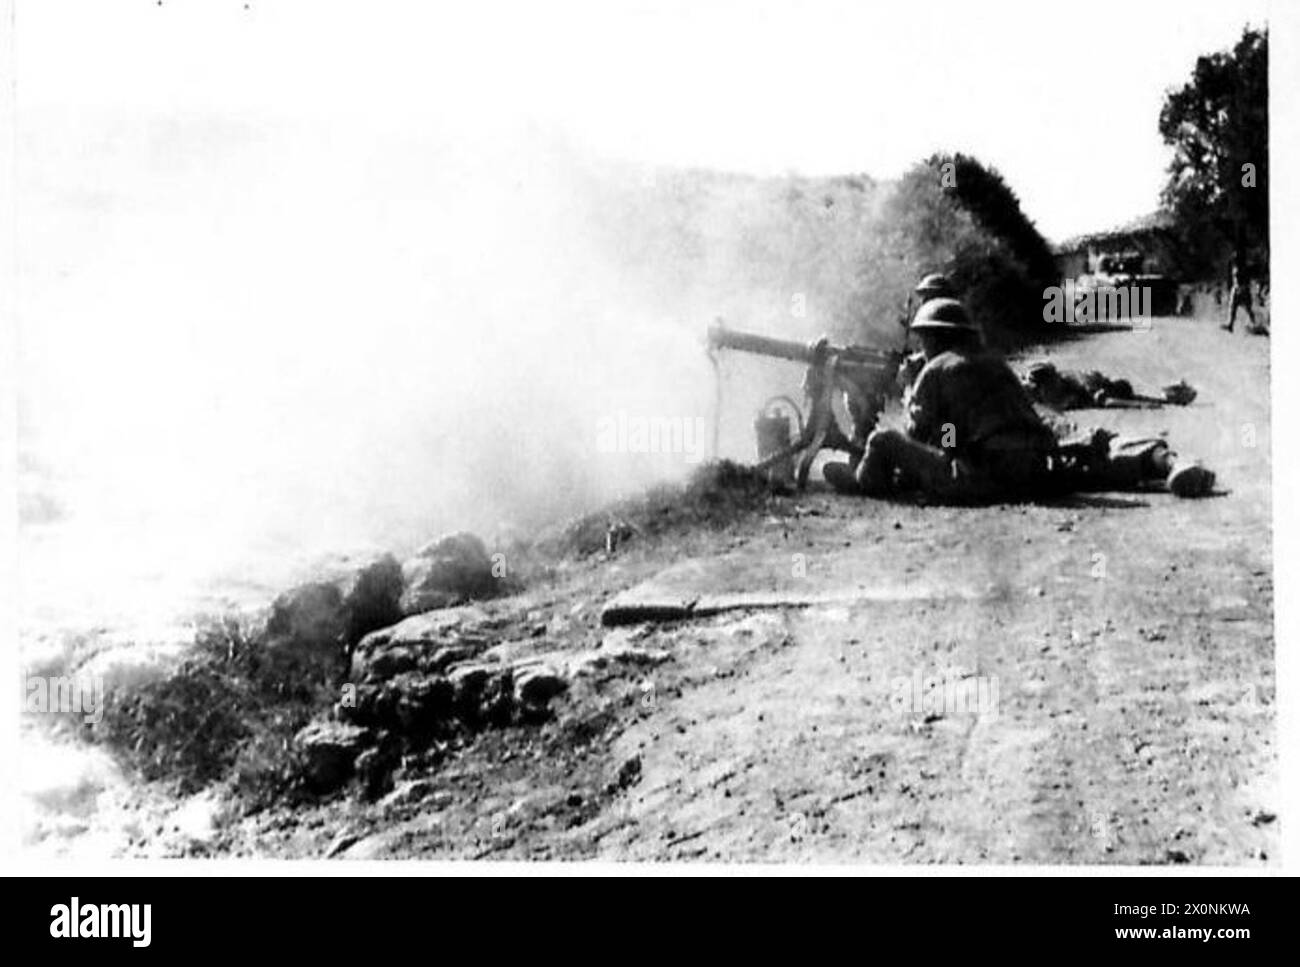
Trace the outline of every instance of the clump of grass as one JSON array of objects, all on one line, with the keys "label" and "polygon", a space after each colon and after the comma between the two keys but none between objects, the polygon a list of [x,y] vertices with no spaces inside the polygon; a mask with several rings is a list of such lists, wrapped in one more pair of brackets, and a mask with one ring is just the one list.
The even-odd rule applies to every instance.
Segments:
[{"label": "clump of grass", "polygon": [[93,741],[102,742],[146,780],[167,782],[183,795],[226,781],[234,791],[251,801],[262,803],[290,789],[296,772],[290,738],[333,699],[326,691],[307,687],[287,688],[282,678],[268,674],[259,661],[259,641],[251,625],[243,619],[228,616],[201,621],[191,654],[163,678],[117,689],[106,695],[103,719],[91,729]]}]

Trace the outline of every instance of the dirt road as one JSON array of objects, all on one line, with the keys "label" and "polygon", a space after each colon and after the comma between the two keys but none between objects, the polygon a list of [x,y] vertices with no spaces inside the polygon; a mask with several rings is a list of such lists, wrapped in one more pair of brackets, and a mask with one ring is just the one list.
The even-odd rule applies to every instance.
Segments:
[{"label": "dirt road", "polygon": [[1103,369],[1145,389],[1186,377],[1201,393],[1193,406],[1152,411],[1088,411],[1071,415],[1079,422],[1147,435],[1166,430],[1175,449],[1218,471],[1221,495],[1187,502],[1163,493],[1093,495],[1042,505],[944,509],[811,493],[792,517],[757,519],[737,532],[593,565],[559,582],[542,609],[554,615],[591,614],[580,605],[643,580],[701,591],[778,591],[821,599],[808,607],[733,612],[695,621],[602,632],[590,619],[551,625],[559,648],[633,642],[642,665],[574,687],[555,721],[530,737],[491,734],[431,778],[438,790],[415,804],[328,805],[294,816],[263,816],[245,822],[228,847],[241,852],[347,856],[961,863],[1261,864],[1277,853],[1268,340],[1220,332],[1210,322],[1160,318],[1150,331],[1106,332],[1055,345],[1049,353],[1060,365]]}]

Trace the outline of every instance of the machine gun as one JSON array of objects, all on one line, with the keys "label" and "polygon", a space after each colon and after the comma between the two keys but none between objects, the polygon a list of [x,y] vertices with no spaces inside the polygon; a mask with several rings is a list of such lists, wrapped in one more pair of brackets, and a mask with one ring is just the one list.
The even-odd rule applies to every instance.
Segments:
[{"label": "machine gun", "polygon": [[[894,384],[903,353],[856,346],[843,347],[832,345],[826,337],[806,344],[728,329],[719,318],[708,330],[709,356],[714,365],[717,382],[714,435],[714,449],[716,454],[721,398],[721,377],[717,370],[717,350],[732,349],[804,364],[807,368],[803,386],[808,411],[806,421],[793,402],[786,397],[776,397],[766,403],[755,426],[759,429],[759,470],[792,465],[796,487],[805,488],[814,459],[823,448],[848,452],[854,464],[861,458],[867,436],[872,432]],[[799,428],[798,437],[791,442],[786,419],[784,441],[762,429],[770,405],[779,401],[793,407]],[[840,393],[852,426],[847,434],[840,426],[833,407],[835,393]]]}]

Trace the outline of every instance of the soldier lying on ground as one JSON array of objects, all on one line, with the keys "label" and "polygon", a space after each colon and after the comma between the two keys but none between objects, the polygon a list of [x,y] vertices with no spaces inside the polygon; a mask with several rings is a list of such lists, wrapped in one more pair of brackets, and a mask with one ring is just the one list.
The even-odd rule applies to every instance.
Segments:
[{"label": "soldier lying on ground", "polygon": [[1104,432],[1061,444],[1039,416],[1023,387],[1006,363],[983,351],[979,331],[959,301],[938,298],[923,305],[912,324],[925,352],[926,364],[904,398],[905,430],[878,429],[868,437],[864,455],[855,468],[845,463],[829,463],[823,471],[828,482],[838,490],[880,497],[905,489],[916,489],[943,501],[966,502],[1045,497],[1081,490],[1131,489],[1163,481],[1178,496],[1204,496],[1214,485],[1214,473],[1194,464],[1177,464],[1164,440],[1119,440]]},{"label": "soldier lying on ground", "polygon": [[1112,379],[1097,371],[1061,371],[1048,361],[1032,365],[1021,380],[1033,402],[1059,410],[1114,407],[1122,408],[1145,407],[1156,407],[1166,404],[1187,405],[1196,399],[1196,390],[1184,381],[1163,387],[1159,398],[1136,394],[1129,380]]}]

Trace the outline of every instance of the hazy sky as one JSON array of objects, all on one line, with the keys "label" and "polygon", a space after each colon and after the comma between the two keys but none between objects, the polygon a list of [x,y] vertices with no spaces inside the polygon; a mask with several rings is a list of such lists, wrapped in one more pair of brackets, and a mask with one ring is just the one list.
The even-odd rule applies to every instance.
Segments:
[{"label": "hazy sky", "polygon": [[1054,238],[1109,225],[1154,208],[1168,155],[1155,129],[1163,92],[1184,80],[1198,54],[1231,45],[1245,23],[1265,24],[1268,5],[1262,0],[1082,0],[1071,4],[962,2],[888,3],[760,2],[459,4],[330,2],[318,0],[17,0],[17,66],[20,121],[36,121],[53,107],[89,121],[142,114],[188,117],[292,117],[417,131],[437,118],[468,131],[494,130],[513,119],[530,118],[605,156],[766,172],[865,172],[889,178],[935,148],[966,150],[1002,169],[1045,234]]},{"label": "hazy sky", "polygon": [[697,420],[710,408],[710,373],[699,342],[707,318],[733,291],[699,305],[640,305],[574,216],[573,175],[588,156],[771,173],[864,172],[889,179],[937,148],[965,150],[1001,169],[1049,238],[1106,226],[1154,209],[1168,156],[1155,130],[1164,89],[1183,81],[1199,53],[1231,46],[1246,22],[1263,22],[1262,3],[1077,3],[1048,18],[1039,5],[736,3],[514,6],[199,0],[18,0],[16,17],[18,325],[26,435],[76,528],[33,529],[23,578],[47,580],[51,601],[68,602],[72,586],[92,589],[125,608],[136,601],[102,574],[130,575],[129,550],[144,574],[203,574],[224,561],[243,575],[253,547],[278,560],[285,548],[424,539],[451,525],[477,528],[596,503],[666,472],[633,456],[597,452],[597,419],[619,412]]}]

